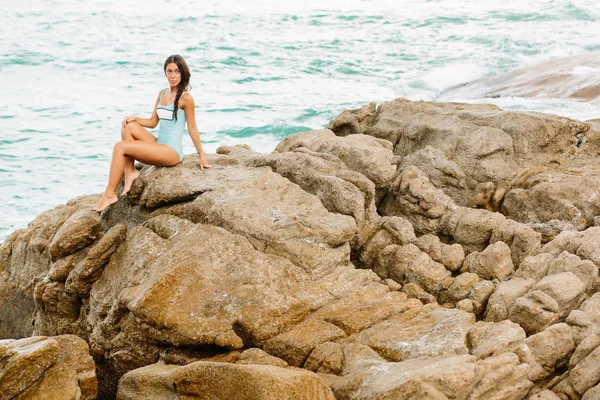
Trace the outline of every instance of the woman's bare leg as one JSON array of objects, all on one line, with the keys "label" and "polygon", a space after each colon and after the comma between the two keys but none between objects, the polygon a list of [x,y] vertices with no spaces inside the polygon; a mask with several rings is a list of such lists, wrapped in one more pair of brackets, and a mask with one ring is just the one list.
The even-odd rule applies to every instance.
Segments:
[{"label": "woman's bare leg", "polygon": [[122,141],[116,144],[113,151],[113,155],[111,163],[108,183],[102,198],[93,210],[100,212],[110,205],[116,202],[118,198],[115,191],[122,176],[123,176],[125,163],[127,157],[138,160],[144,163],[159,166],[173,166],[180,162],[178,153],[173,149],[165,145],[135,140],[136,141]]},{"label": "woman's bare leg", "polygon": [[[131,122],[121,129],[122,141],[132,141],[137,140],[156,144],[157,138],[151,134],[137,122]],[[133,183],[139,176],[141,173],[134,168],[134,160],[132,157],[126,156],[125,160],[124,171],[125,177],[123,190],[121,194],[122,196],[127,194],[130,190]]]}]

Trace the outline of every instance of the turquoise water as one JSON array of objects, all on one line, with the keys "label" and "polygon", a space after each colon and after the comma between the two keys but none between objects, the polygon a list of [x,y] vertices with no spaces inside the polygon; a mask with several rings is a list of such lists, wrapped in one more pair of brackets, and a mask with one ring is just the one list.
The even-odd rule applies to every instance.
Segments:
[{"label": "turquoise water", "polygon": [[[358,0],[304,1],[297,5],[271,0],[248,2],[237,0],[181,2],[163,0],[133,1],[52,1],[29,0],[1,6],[0,17],[0,87],[2,91],[0,110],[0,241],[14,230],[24,227],[41,212],[79,195],[101,192],[106,183],[112,145],[120,138],[119,125],[124,115],[149,116],[159,89],[167,85],[161,67],[166,56],[175,52],[185,56],[191,68],[197,118],[206,150],[213,153],[218,146],[248,142],[257,151],[270,152],[285,135],[321,127],[345,109],[404,96],[413,100],[434,100],[440,91],[452,85],[560,57],[600,50],[597,38],[600,7],[594,0],[556,1],[549,0],[481,2],[459,0],[427,1],[378,1]],[[599,117],[596,106],[557,100],[509,99],[485,99],[508,109],[531,109],[584,119]],[[190,138],[184,138],[184,152],[194,152]]]}]

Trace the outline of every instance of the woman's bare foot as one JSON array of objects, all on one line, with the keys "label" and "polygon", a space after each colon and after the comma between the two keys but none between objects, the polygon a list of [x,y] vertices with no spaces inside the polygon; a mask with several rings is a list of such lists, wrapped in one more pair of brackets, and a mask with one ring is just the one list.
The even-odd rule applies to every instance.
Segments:
[{"label": "woman's bare foot", "polygon": [[130,190],[133,183],[140,175],[140,172],[136,169],[134,169],[133,172],[127,173],[125,175],[124,187],[122,192],[121,195],[123,196],[127,194]]},{"label": "woman's bare foot", "polygon": [[105,209],[112,204],[116,203],[118,201],[118,197],[114,193],[111,195],[107,195],[105,192],[99,202],[92,210],[97,212],[101,212]]}]

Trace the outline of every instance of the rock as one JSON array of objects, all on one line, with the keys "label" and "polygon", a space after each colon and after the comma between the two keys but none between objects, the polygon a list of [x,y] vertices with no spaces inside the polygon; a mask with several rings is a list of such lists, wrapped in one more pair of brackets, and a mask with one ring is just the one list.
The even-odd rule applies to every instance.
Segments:
[{"label": "rock", "polygon": [[578,256],[570,254],[566,251],[563,251],[549,264],[548,275],[558,274],[564,272],[571,272],[577,276],[586,286],[586,291],[589,292],[595,288],[598,281],[598,269],[591,260],[581,260]]},{"label": "rock", "polygon": [[[58,231],[73,214],[81,210],[89,210],[98,202],[99,196],[82,196],[43,213],[30,223],[26,230],[18,231],[5,240],[0,247],[0,259],[2,274],[0,278],[0,304],[10,304],[12,307],[0,307],[0,337],[9,338],[19,338],[31,336],[34,331],[33,321],[35,312],[34,291],[35,285],[47,275],[51,265],[51,259],[49,248]],[[71,233],[71,228],[67,226],[63,231],[66,238],[70,237],[74,240],[75,246],[67,245],[68,251],[77,251],[73,249],[81,244]],[[73,224],[69,223],[70,226],[87,231],[84,225],[72,220]],[[62,253],[61,246],[54,242],[58,253]],[[95,226],[95,220],[89,222]],[[96,232],[94,227],[90,232]]]},{"label": "rock", "polygon": [[[139,205],[153,208],[178,201],[180,203],[157,210],[151,215],[171,214],[194,222],[216,225],[245,236],[257,247],[269,253],[282,256],[319,276],[330,272],[347,258],[350,250],[348,243],[356,234],[356,225],[353,218],[328,212],[317,197],[305,192],[296,185],[265,167],[252,169],[235,166],[216,166],[209,170],[187,169],[183,166],[167,175],[155,171],[142,178],[143,188],[138,200]],[[195,200],[181,203],[181,199]]]},{"label": "rock", "polygon": [[571,369],[576,366],[579,362],[589,355],[592,351],[600,345],[600,336],[593,334],[586,337],[580,342],[568,363]]},{"label": "rock", "polygon": [[460,93],[468,93],[471,98],[482,97],[501,97],[510,96],[523,97],[567,99],[579,101],[593,101],[600,96],[600,86],[595,78],[594,70],[600,63],[600,52],[591,52],[552,60],[521,68],[488,78],[480,79],[447,89],[441,93],[442,99],[446,96],[461,97]]},{"label": "rock", "polygon": [[553,325],[541,332],[531,336],[513,348],[513,352],[518,355],[521,361],[527,363],[531,367],[527,378],[532,381],[537,381],[551,375],[555,369],[562,367],[573,350],[574,344],[569,327],[563,323]]},{"label": "rock", "polygon": [[529,391],[533,387],[533,383],[527,379],[528,365],[520,362],[517,356],[512,353],[504,353],[497,356],[478,361],[476,364],[475,377],[475,383],[470,395],[469,399],[516,399],[523,398]]},{"label": "rock", "polygon": [[96,399],[97,393],[97,386],[94,362],[89,354],[87,345],[84,340],[72,335],[64,335],[51,338],[43,337],[33,337],[24,339],[3,341],[0,345],[0,392],[3,399],[17,398],[21,399],[48,398],[59,400]]},{"label": "rock", "polygon": [[433,186],[426,175],[416,167],[409,167],[396,177],[391,185],[392,189],[384,199],[380,207],[383,215],[390,216],[399,216],[405,218],[413,225],[415,232],[420,234],[441,233],[440,219],[448,209],[451,209],[456,207],[453,201],[440,190]]},{"label": "rock", "polygon": [[464,208],[460,208],[455,211],[447,214],[442,221],[444,232],[448,233],[455,241],[464,246],[466,254],[476,251],[483,251],[488,245],[492,236],[495,227],[501,224],[505,220],[504,216],[498,213],[492,213],[485,210]]},{"label": "rock", "polygon": [[582,398],[582,400],[596,400],[600,398],[600,384],[586,391]]},{"label": "rock", "polygon": [[423,304],[434,303],[436,302],[436,297],[426,292],[422,287],[415,283],[406,283],[401,290],[405,293],[411,298],[417,299],[423,303]]},{"label": "rock", "polygon": [[585,290],[585,286],[577,276],[570,272],[565,272],[559,274],[549,275],[533,286],[527,294],[516,301],[510,310],[509,315],[511,320],[518,323],[524,328],[527,333],[533,333],[540,332],[560,318],[564,318],[568,313],[582,301]]},{"label": "rock", "polygon": [[391,363],[383,361],[365,361],[356,365],[352,371],[340,378],[336,377],[324,377],[332,389],[337,399],[410,398],[420,398],[445,399],[450,397],[465,398],[469,395],[471,385],[475,377],[474,357],[466,355],[458,356],[423,357],[414,358],[398,363]]},{"label": "rock", "polygon": [[[460,206],[475,205],[493,210],[502,209],[504,214],[522,223],[546,222],[555,218],[572,223],[580,229],[590,225],[594,215],[598,215],[598,203],[593,195],[597,184],[596,173],[588,173],[596,168],[593,159],[598,150],[597,136],[588,124],[566,118],[535,113],[503,111],[492,105],[477,105],[450,103],[412,102],[401,98],[376,106],[371,104],[358,110],[347,110],[327,125],[337,134],[345,136],[349,132],[359,132],[391,141],[394,146],[394,154],[404,160],[400,173],[413,167],[428,164],[427,172],[435,181],[435,185]],[[579,154],[578,160],[573,160],[572,154]],[[541,172],[540,166],[547,167]]]},{"label": "rock", "polygon": [[125,239],[127,229],[125,225],[120,224],[115,226],[108,231],[95,245],[91,247],[84,260],[76,265],[76,266],[69,274],[66,280],[65,289],[65,293],[70,294],[75,294],[81,297],[86,297],[91,289],[92,284],[99,278],[102,273],[103,269],[116,249]]},{"label": "rock", "polygon": [[442,308],[435,308],[430,311],[423,311],[412,317],[408,312],[381,322],[362,332],[358,336],[357,340],[369,346],[387,359],[395,361],[401,361],[411,358],[427,356],[432,357],[442,355],[458,355],[469,354],[465,342],[466,336],[475,319],[474,315],[458,310],[453,310]]},{"label": "rock", "polygon": [[554,258],[553,254],[545,253],[541,253],[535,256],[530,256],[524,259],[513,276],[513,278],[530,279],[537,281],[541,280],[547,274],[550,263]]},{"label": "rock", "polygon": [[438,237],[434,235],[428,234],[420,237],[413,242],[420,250],[428,254],[433,260],[442,264],[450,271],[455,272],[461,267],[465,257],[464,249],[458,244],[449,245],[442,243]]},{"label": "rock", "polygon": [[558,321],[560,312],[560,305],[550,295],[538,290],[532,290],[522,297],[518,298],[512,306],[509,313],[509,318],[523,327],[528,334],[536,333],[541,331],[552,324]]},{"label": "rock", "polygon": [[514,272],[514,268],[511,257],[510,249],[504,242],[497,242],[488,246],[483,252],[479,253],[475,252],[468,255],[465,260],[463,268],[470,272],[474,273],[483,279],[490,280],[494,279],[505,280]]},{"label": "rock", "polygon": [[572,326],[571,327],[576,345],[580,343],[589,335],[600,332],[600,293],[596,293],[582,303],[579,309],[571,311],[565,322]]},{"label": "rock", "polygon": [[131,371],[120,379],[117,400],[140,399],[162,399],[181,396],[192,399],[264,399],[288,399],[309,398],[317,400],[331,400],[335,399],[331,391],[319,377],[312,372],[294,369],[287,369],[265,365],[246,365],[198,361],[185,366],[163,365],[151,365]]},{"label": "rock", "polygon": [[362,173],[379,188],[385,186],[392,178],[395,172],[395,168],[392,164],[392,143],[361,134],[355,134],[342,137],[338,137],[328,129],[298,133],[287,137],[276,147],[275,152],[288,152],[298,148],[303,147],[316,152],[332,154],[344,162],[349,169]]},{"label": "rock", "polygon": [[474,312],[479,315],[486,309],[487,304],[490,297],[493,293],[495,289],[495,285],[490,281],[483,280],[479,282],[474,285],[469,295],[469,300],[471,300],[474,308]]},{"label": "rock", "polygon": [[247,364],[266,365],[270,365],[283,368],[287,367],[288,363],[280,358],[274,357],[270,355],[264,351],[258,348],[253,348],[245,350],[241,353],[239,358],[236,362],[236,364]]},{"label": "rock", "polygon": [[527,293],[532,286],[536,283],[533,279],[512,279],[508,281],[500,283],[494,292],[489,298],[485,314],[485,321],[494,322],[499,322],[508,318],[510,309],[516,300]]},{"label": "rock", "polygon": [[265,349],[267,352],[283,359],[291,365],[299,367],[303,365],[313,349],[321,343],[346,337],[345,332],[331,323],[324,321],[315,320],[300,324],[294,327],[291,331],[285,332],[275,337],[268,340],[265,345]]},{"label": "rock", "polygon": [[455,303],[467,298],[471,293],[480,279],[477,275],[472,273],[467,272],[459,275],[454,279],[452,285],[448,289],[441,297],[442,303],[448,302]]},{"label": "rock", "polygon": [[544,390],[528,397],[527,396],[527,400],[560,400],[560,399],[556,394],[549,390]]},{"label": "rock", "polygon": [[467,336],[467,343],[470,349],[470,354],[480,358],[486,358],[509,350],[511,346],[525,339],[526,335],[524,330],[519,325],[507,320],[495,323],[491,323],[479,321],[472,327]]},{"label": "rock", "polygon": [[404,246],[400,246],[397,250],[394,257],[394,263],[390,265],[389,276],[392,279],[402,284],[409,283],[417,284],[427,292],[434,295],[439,294],[442,289],[447,289],[444,286],[444,281],[452,275],[443,265],[432,260],[427,254],[422,252],[414,244],[409,244]]},{"label": "rock", "polygon": [[570,397],[574,394],[580,396],[584,394],[590,389],[597,385],[600,380],[600,347],[599,346],[573,368],[570,371],[569,375],[552,390],[557,393],[561,397],[565,396]]},{"label": "rock", "polygon": [[70,254],[92,243],[98,238],[100,229],[100,220],[99,215],[95,211],[82,209],[76,212],[68,218],[56,233],[50,245],[50,254],[53,260]]}]

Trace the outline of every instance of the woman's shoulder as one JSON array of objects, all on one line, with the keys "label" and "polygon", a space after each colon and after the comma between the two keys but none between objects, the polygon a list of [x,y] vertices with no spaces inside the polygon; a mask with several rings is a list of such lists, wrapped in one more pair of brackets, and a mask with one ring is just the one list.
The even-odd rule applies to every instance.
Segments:
[{"label": "woman's shoulder", "polygon": [[180,105],[184,105],[188,103],[193,104],[194,104],[194,100],[192,94],[188,91],[184,91],[181,96],[179,102]]}]

